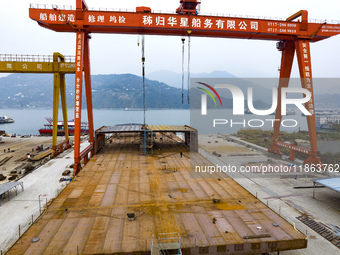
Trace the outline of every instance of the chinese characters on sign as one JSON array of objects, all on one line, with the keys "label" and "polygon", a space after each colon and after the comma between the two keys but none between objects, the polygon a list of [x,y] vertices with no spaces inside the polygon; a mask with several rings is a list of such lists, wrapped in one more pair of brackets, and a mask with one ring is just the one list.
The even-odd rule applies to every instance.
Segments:
[{"label": "chinese characters on sign", "polygon": [[[308,89],[312,94],[313,92],[312,87],[312,79],[311,66],[310,57],[309,46],[306,42],[302,42],[301,44],[302,48],[302,60],[303,70],[305,82],[306,89]],[[311,114],[314,114],[314,110],[313,93],[309,102],[308,103],[308,109]]]},{"label": "chinese characters on sign", "polygon": [[106,15],[89,15],[87,19],[89,23],[103,23],[108,21],[110,23],[120,23],[118,24],[126,23],[126,18],[123,16],[109,15],[109,16],[106,20]]},{"label": "chinese characters on sign", "polygon": [[76,74],[75,93],[75,119],[79,119],[80,117],[81,106],[82,82],[82,61],[83,53],[82,55],[83,50],[82,47],[83,37],[82,33],[77,32],[77,36],[76,53]]},{"label": "chinese characters on sign", "polygon": [[[98,25],[103,24],[108,25],[143,26],[173,28],[186,28],[212,30],[236,31],[261,32],[287,34],[297,34],[298,32],[299,24],[295,22],[275,21],[262,22],[264,26],[260,28],[259,20],[238,18],[223,17],[196,16],[191,18],[187,16],[182,17],[178,15],[160,14],[153,14],[153,13],[141,15],[138,19],[128,13],[128,14],[107,12],[91,12],[84,15],[84,22],[88,24]],[[75,14],[71,13],[62,13],[44,11],[39,13],[39,20],[49,22],[75,22]],[[340,26],[323,26],[322,31],[330,32],[331,31],[339,31]]]},{"label": "chinese characters on sign", "polygon": [[[190,21],[188,17],[167,16],[155,15],[143,15],[142,18],[142,25],[146,26],[161,27],[179,27],[211,29],[226,30],[255,31],[259,31],[259,26],[258,21],[224,18],[218,18],[196,17],[191,19]],[[85,17],[85,19],[88,23],[95,24],[99,24],[103,23],[110,24],[127,24],[127,18],[123,15],[101,14],[90,14]],[[64,14],[44,13],[40,13],[39,19],[42,21],[63,21],[74,22],[76,17],[72,14]],[[138,25],[136,24],[128,24],[131,25]]]},{"label": "chinese characters on sign", "polygon": [[201,28],[206,29],[232,30],[237,30],[258,31],[259,29],[258,21],[241,20],[222,18],[218,19],[214,18],[208,18],[200,17],[192,18],[189,22],[189,19],[185,17],[180,17],[172,16],[168,17],[164,16],[158,16],[144,15],[142,19],[142,24],[145,26],[168,27],[173,27],[177,26],[182,27]]},{"label": "chinese characters on sign", "polygon": [[73,14],[66,14],[46,13],[40,13],[40,15],[39,19],[42,21],[48,21],[55,22],[60,21],[75,22],[75,15]]}]

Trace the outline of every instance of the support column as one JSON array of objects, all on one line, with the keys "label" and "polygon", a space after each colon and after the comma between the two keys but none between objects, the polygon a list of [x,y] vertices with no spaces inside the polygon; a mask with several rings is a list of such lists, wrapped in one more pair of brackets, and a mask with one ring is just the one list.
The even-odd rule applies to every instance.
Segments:
[{"label": "support column", "polygon": [[289,159],[293,161],[295,160],[295,152],[293,148],[290,148],[290,158]]},{"label": "support column", "polygon": [[52,156],[58,155],[57,146],[57,129],[59,105],[59,90],[60,92],[61,100],[63,115],[64,124],[64,128],[66,143],[66,145],[64,141],[61,145],[59,153],[63,151],[64,143],[66,149],[70,147],[69,141],[68,124],[67,112],[66,93],[65,77],[65,73],[61,73],[59,69],[59,63],[65,61],[63,55],[57,52],[53,52],[53,65],[54,77],[53,112],[53,125],[52,142],[52,146],[53,150]]},{"label": "support column", "polygon": [[297,56],[300,74],[302,88],[307,89],[311,94],[311,98],[309,102],[305,103],[305,108],[312,114],[307,117],[307,121],[309,133],[310,142],[311,146],[311,153],[309,157],[303,162],[306,164],[321,164],[321,161],[319,157],[317,157],[317,144],[316,127],[315,118],[314,95],[313,90],[312,71],[311,66],[310,45],[309,40],[305,39],[299,39],[295,41],[295,45],[297,52]]},{"label": "support column", "polygon": [[74,161],[73,176],[81,169],[80,160],[80,145],[81,123],[81,118],[82,96],[82,90],[83,68],[84,45],[85,37],[85,32],[81,30],[76,32],[76,61],[75,84],[75,103],[74,110],[75,108],[74,117],[75,124],[74,129]]},{"label": "support column", "polygon": [[281,110],[281,92],[282,88],[288,87],[292,68],[295,50],[295,46],[294,41],[283,41],[282,44],[282,54],[280,70],[280,75],[278,91],[278,96],[276,112],[274,126],[273,140],[272,144],[268,150],[270,152],[280,155],[281,153],[279,148],[276,144],[277,139],[279,134],[282,117]]},{"label": "support column", "polygon": [[60,92],[62,108],[63,118],[64,123],[65,139],[67,141],[66,144],[66,148],[68,148],[70,147],[69,140],[69,134],[68,121],[67,110],[66,91],[65,78],[65,74],[63,73],[64,74],[60,74]]},{"label": "support column", "polygon": [[55,73],[54,74],[54,80],[53,99],[53,122],[52,141],[52,146],[53,150],[56,150],[57,139],[58,117],[59,99],[60,80],[60,74],[61,73],[57,72]]},{"label": "support column", "polygon": [[[90,143],[93,147],[94,143],[94,132],[93,113],[92,98],[91,79],[90,58],[89,41],[91,38],[89,34],[85,32],[84,51],[84,66],[85,86],[86,95],[87,111],[88,116],[89,130]],[[94,151],[92,148],[90,155],[92,158]]]},{"label": "support column", "polygon": [[196,152],[198,152],[198,135],[197,131],[193,132],[190,132],[190,150]]}]

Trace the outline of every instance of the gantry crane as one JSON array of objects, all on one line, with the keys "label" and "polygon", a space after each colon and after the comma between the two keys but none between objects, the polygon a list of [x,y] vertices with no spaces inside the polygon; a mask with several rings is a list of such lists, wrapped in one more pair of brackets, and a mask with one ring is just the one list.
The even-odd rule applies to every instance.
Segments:
[{"label": "gantry crane", "polygon": [[[52,144],[52,156],[56,156],[64,150],[71,147],[69,140],[68,121],[67,112],[66,95],[65,74],[70,73],[75,73],[75,66],[74,57],[67,57],[67,62],[65,61],[66,57],[57,52],[54,52],[53,56],[49,55],[27,55],[5,54],[0,54],[0,73],[54,73],[53,100],[53,121]],[[59,92],[61,98],[62,110],[64,123],[65,141],[57,145],[57,133],[59,101]]]},{"label": "gantry crane", "polygon": [[[304,10],[296,13],[284,21],[252,18],[196,15],[199,1],[180,1],[181,5],[177,10],[177,14],[152,13],[149,7],[137,7],[136,12],[108,11],[101,11],[89,10],[85,0],[76,0],[76,10],[64,10],[54,6],[50,9],[45,6],[31,6],[29,10],[29,16],[41,26],[59,32],[76,32],[76,64],[75,87],[75,106],[74,174],[80,169],[80,160],[91,152],[93,153],[94,134],[93,126],[89,45],[90,33],[162,35],[208,37],[225,38],[254,39],[280,41],[282,54],[278,98],[278,106],[275,118],[281,121],[275,121],[273,142],[269,150],[280,155],[280,146],[287,146],[277,141],[282,117],[281,112],[281,89],[288,86],[294,55],[296,51],[302,87],[310,91],[312,95],[310,101],[305,104],[306,109],[312,114],[307,118],[311,149],[306,149],[290,145],[291,152],[301,151],[310,156],[304,162],[310,164],[320,164],[320,159],[317,155],[317,144],[315,122],[315,113],[311,62],[310,43],[326,39],[332,36],[340,34],[340,24],[314,23],[308,22],[308,12]],[[81,97],[82,91],[83,71],[85,78],[85,85],[91,145],[80,154]],[[302,20],[297,20],[300,16]]]},{"label": "gantry crane", "polygon": [[180,6],[177,8],[176,13],[179,14],[192,14],[197,15],[199,12],[199,8],[198,8],[201,3],[200,1],[194,0],[180,0]]}]

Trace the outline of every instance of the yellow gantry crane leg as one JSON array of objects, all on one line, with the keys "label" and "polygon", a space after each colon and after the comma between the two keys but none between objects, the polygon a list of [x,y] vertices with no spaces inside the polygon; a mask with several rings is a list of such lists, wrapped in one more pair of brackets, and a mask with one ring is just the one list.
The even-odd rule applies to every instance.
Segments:
[{"label": "yellow gantry crane leg", "polygon": [[60,74],[60,90],[62,109],[63,119],[64,123],[67,123],[64,126],[65,136],[65,140],[69,141],[69,130],[67,122],[68,122],[67,110],[66,95],[65,75],[66,74]]},{"label": "yellow gantry crane leg", "polygon": [[[52,156],[56,156],[60,152],[70,147],[69,138],[68,120],[67,113],[66,95],[65,74],[68,73],[75,73],[75,62],[65,62],[65,57],[56,51],[53,56],[29,55],[0,54],[0,73],[54,73],[53,98],[53,122],[52,145],[53,151]],[[65,137],[65,141],[57,145],[58,123],[59,95],[60,92],[63,117]]]},{"label": "yellow gantry crane leg", "polygon": [[[53,53],[53,60],[54,78],[53,101],[53,127],[52,144],[52,148],[54,151],[53,156],[57,155],[60,150],[62,153],[64,143],[68,147],[70,147],[69,140],[68,118],[67,115],[66,93],[65,78],[65,74],[60,72],[59,68],[59,64],[65,62],[64,56],[59,53]],[[59,92],[60,92],[62,108],[63,116],[64,127],[65,137],[65,142],[57,146],[58,124],[59,98]]]},{"label": "yellow gantry crane leg", "polygon": [[58,118],[59,100],[60,82],[60,74],[55,72],[54,77],[53,96],[53,123],[52,142],[52,147],[55,151],[56,149],[57,141],[58,123]]}]

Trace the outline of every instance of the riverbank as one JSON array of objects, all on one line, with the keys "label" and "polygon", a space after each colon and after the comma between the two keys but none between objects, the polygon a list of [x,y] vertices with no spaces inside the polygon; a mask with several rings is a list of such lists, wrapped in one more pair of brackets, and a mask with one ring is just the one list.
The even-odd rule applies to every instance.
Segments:
[{"label": "riverbank", "polygon": [[[318,151],[318,155],[322,160],[323,164],[339,164],[340,152],[340,133],[336,132],[317,132]],[[240,140],[261,146],[268,149],[272,143],[273,131],[260,130],[256,129],[245,129],[243,130],[239,130],[234,136],[238,137]],[[285,132],[280,132],[278,139],[278,141],[284,142],[293,143],[299,146],[310,149],[310,144],[308,131],[300,131],[291,133]],[[296,151],[296,158],[303,160],[306,158],[306,155]],[[281,152],[287,156],[289,156],[289,150],[285,148],[281,148]]]}]

